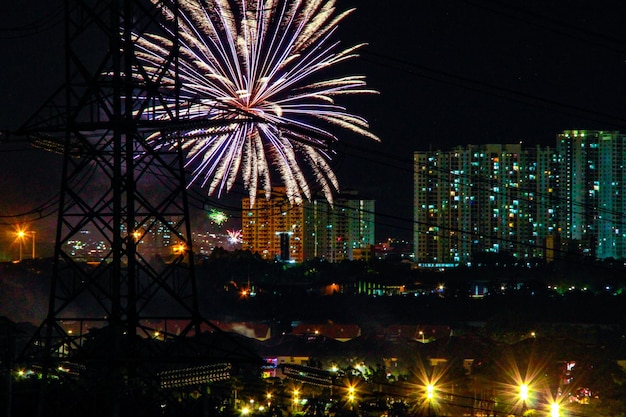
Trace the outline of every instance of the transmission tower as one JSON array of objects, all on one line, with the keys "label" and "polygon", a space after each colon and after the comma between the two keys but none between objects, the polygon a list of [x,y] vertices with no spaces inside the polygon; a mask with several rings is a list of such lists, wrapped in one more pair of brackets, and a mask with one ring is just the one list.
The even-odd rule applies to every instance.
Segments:
[{"label": "transmission tower", "polygon": [[[152,395],[142,402],[145,392],[161,392],[190,383],[201,384],[228,377],[229,368],[234,362],[254,361],[257,357],[238,344],[216,336],[217,330],[201,317],[199,311],[181,139],[176,132],[190,127],[181,115],[178,85],[178,0],[155,2],[132,0],[66,0],[65,5],[65,83],[19,131],[37,146],[64,154],[52,282],[47,316],[22,358],[41,367],[43,381],[39,415],[46,414],[51,402],[60,401],[48,386],[48,381],[64,378],[98,391],[88,403],[92,409],[81,411],[89,415],[154,415]],[[145,33],[156,33],[169,39],[171,49],[157,71],[144,69],[137,56],[133,39]],[[75,244],[87,240],[99,244],[96,251],[81,259],[75,255]],[[156,133],[172,145],[155,149],[149,139]],[[163,123],[147,110],[156,107],[165,110],[170,120]],[[159,8],[165,4],[175,14],[166,20]],[[166,254],[155,249],[159,240],[171,250]],[[163,395],[160,413],[169,406],[167,395]]]}]

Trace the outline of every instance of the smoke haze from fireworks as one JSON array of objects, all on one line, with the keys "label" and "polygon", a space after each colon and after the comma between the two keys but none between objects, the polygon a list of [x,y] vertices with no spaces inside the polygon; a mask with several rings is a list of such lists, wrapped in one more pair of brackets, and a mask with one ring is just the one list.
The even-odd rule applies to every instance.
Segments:
[{"label": "smoke haze from fireworks", "polygon": [[[211,195],[229,191],[240,177],[253,203],[259,190],[264,189],[269,199],[273,185],[271,176],[278,173],[291,203],[299,203],[303,196],[310,200],[312,191],[307,177],[312,177],[329,202],[333,202],[333,193],[339,190],[339,183],[330,165],[332,150],[330,145],[338,139],[332,128],[339,127],[372,139],[379,140],[369,129],[367,121],[335,102],[336,96],[377,93],[367,87],[363,75],[338,76],[325,75],[328,68],[356,56],[356,51],[361,45],[343,48],[333,39],[340,22],[355,9],[337,13],[334,0],[208,0],[180,0],[179,4],[178,29],[180,35],[179,76],[183,113],[181,117],[196,121],[219,122],[184,132],[181,139],[186,153],[186,167],[192,171],[190,183],[200,183]],[[151,34],[138,37],[136,42],[138,58],[149,72],[158,73],[158,68],[166,59],[174,44],[164,36]],[[150,110],[164,121],[171,118],[165,108],[157,107]],[[171,146],[157,134],[152,137],[156,148]],[[176,81],[172,73],[162,80],[166,87],[173,89]],[[167,18],[173,20],[177,14],[166,6],[158,5]]]}]

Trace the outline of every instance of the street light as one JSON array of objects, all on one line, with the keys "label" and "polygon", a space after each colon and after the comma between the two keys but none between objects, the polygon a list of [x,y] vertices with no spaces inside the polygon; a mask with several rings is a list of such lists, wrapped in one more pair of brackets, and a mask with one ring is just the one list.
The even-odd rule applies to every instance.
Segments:
[{"label": "street light", "polygon": [[421,340],[424,345],[425,342],[425,337],[424,332],[420,330],[419,333],[421,336]]},{"label": "street light", "polygon": [[526,412],[527,400],[528,402],[529,396],[529,388],[527,384],[526,383],[522,383],[519,387],[519,396],[520,400],[522,403],[522,415]]},{"label": "street light", "polygon": [[21,262],[23,259],[23,248],[24,240],[29,233],[32,238],[32,259],[36,259],[36,252],[35,239],[36,231],[27,231],[21,228],[16,231],[16,238],[19,242],[19,261]]},{"label": "street light", "polygon": [[294,389],[293,391],[292,404],[292,409],[294,413],[298,412],[299,396],[300,393],[298,389]]},{"label": "street light", "polygon": [[184,243],[180,243],[173,246],[173,252],[175,255],[184,256],[187,249],[187,248]]},{"label": "street light", "polygon": [[345,405],[351,412],[356,410],[355,409],[355,404],[358,400],[357,395],[357,389],[356,385],[351,382],[348,382],[347,386],[344,388],[346,388],[345,397]]},{"label": "street light", "polygon": [[435,387],[433,383],[428,383],[425,388],[425,395],[426,399],[425,400],[427,403],[427,409],[426,411],[428,416],[430,416],[434,415],[433,404],[433,402],[435,398]]},{"label": "street light", "polygon": [[25,236],[25,232],[22,230],[18,230],[16,234],[19,245],[19,261],[21,262],[23,257],[22,255],[23,249],[22,251],[23,241]]},{"label": "street light", "polygon": [[559,417],[560,415],[560,407],[558,403],[556,402],[552,402],[550,405],[550,416],[553,417]]},{"label": "street light", "polygon": [[351,385],[348,389],[348,400],[351,402],[353,402],[355,398],[355,388],[352,386]]},{"label": "street light", "polygon": [[434,397],[435,390],[434,385],[430,384],[428,384],[426,388],[426,393],[427,398],[429,401],[433,399]]},{"label": "street light", "polygon": [[520,400],[524,402],[528,400],[529,396],[529,389],[527,384],[523,383],[521,383],[519,389],[519,394]]}]

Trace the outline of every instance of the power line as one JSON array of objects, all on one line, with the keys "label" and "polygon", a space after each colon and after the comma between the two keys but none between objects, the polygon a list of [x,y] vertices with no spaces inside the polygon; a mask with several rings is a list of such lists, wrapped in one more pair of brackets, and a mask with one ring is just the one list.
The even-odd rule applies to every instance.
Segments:
[{"label": "power line", "polygon": [[603,123],[608,123],[614,126],[626,126],[626,118],[619,115],[611,115],[604,112],[591,109],[532,94],[486,82],[439,69],[434,68],[396,57],[365,50],[361,54],[363,60],[382,67],[412,74],[420,77],[477,92],[536,107],[547,108],[553,111],[575,116],[583,117],[587,120]]},{"label": "power line", "polygon": [[14,39],[22,39],[42,34],[62,24],[64,19],[63,13],[64,9],[63,7],[57,7],[44,15],[29,22],[10,27],[0,27],[0,39],[5,39],[9,40]]},{"label": "power line", "polygon": [[529,10],[510,3],[506,3],[499,0],[463,0],[468,4],[514,20],[533,25],[537,27],[581,41],[589,43],[593,45],[609,51],[621,54],[626,54],[626,39],[621,39],[602,33],[590,30],[586,25],[575,25],[563,20],[555,19]]},{"label": "power line", "polygon": [[[624,118],[575,106],[538,96],[530,95],[525,93],[461,76],[445,71],[434,69],[395,57],[365,51],[363,55],[373,57],[370,61],[380,65],[388,65],[393,62],[401,69],[413,73],[417,73],[430,78],[490,94],[533,105],[538,105],[558,108],[562,111],[578,115],[582,114],[589,118],[614,120],[622,125],[626,125]],[[381,213],[376,215],[390,219],[399,220],[409,223],[415,224],[415,220],[404,218],[399,216]],[[525,12],[516,7],[514,12],[523,14],[523,18],[531,17],[535,19],[539,17]],[[551,28],[558,22],[550,20],[549,24],[541,24],[542,27]],[[198,198],[197,202],[203,203],[198,208],[204,209],[205,198]],[[22,30],[28,28],[25,26],[6,29],[7,30]],[[236,210],[241,208],[222,205],[226,209]],[[486,185],[486,179],[475,179],[476,181]],[[41,27],[37,21],[28,27]],[[398,168],[396,164],[390,163],[385,165]],[[602,35],[596,33],[595,38],[602,39]],[[567,29],[576,29],[570,25],[565,25]],[[618,39],[607,39],[614,43],[618,42]],[[222,203],[213,202],[213,206],[218,206]],[[369,162],[378,162],[370,157]],[[396,156],[392,161],[401,161]],[[476,4],[476,1],[467,1],[472,4]],[[499,6],[503,6],[501,2],[496,2]],[[59,13],[59,8],[54,14]],[[380,156],[379,151],[375,156]]]}]

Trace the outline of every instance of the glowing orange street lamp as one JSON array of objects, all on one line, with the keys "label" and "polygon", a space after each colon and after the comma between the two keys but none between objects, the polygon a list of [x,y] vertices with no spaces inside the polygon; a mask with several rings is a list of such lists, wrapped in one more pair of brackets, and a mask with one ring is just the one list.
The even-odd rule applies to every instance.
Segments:
[{"label": "glowing orange street lamp", "polygon": [[23,250],[22,251],[24,236],[25,238],[25,232],[22,230],[18,230],[18,231],[16,234],[19,245],[19,261],[21,262],[23,258],[22,254]]},{"label": "glowing orange street lamp", "polygon": [[186,246],[182,243],[181,243],[174,246],[173,249],[174,254],[179,255],[184,255],[186,250]]},{"label": "glowing orange street lamp", "polygon": [[298,389],[294,389],[293,391],[292,402],[292,410],[295,412],[299,411],[298,410],[298,405],[300,400],[299,397],[300,392]]},{"label": "glowing orange street lamp", "polygon": [[18,229],[16,233],[16,238],[19,242],[19,261],[23,261],[23,248],[24,240],[29,233],[32,237],[32,259],[36,259],[35,243],[35,239],[36,231],[27,231],[23,229]]},{"label": "glowing orange street lamp", "polygon": [[355,400],[356,396],[356,390],[354,386],[349,386],[348,389],[348,397],[347,395],[348,401],[352,402]]},{"label": "glowing orange street lamp", "polygon": [[434,397],[435,389],[434,385],[430,384],[428,384],[426,388],[426,395],[428,400],[432,400]]},{"label": "glowing orange street lamp", "polygon": [[436,390],[435,385],[432,383],[428,383],[425,388],[425,394],[427,405],[427,415],[430,416],[434,415],[433,404],[434,399],[435,401],[435,396]]}]

